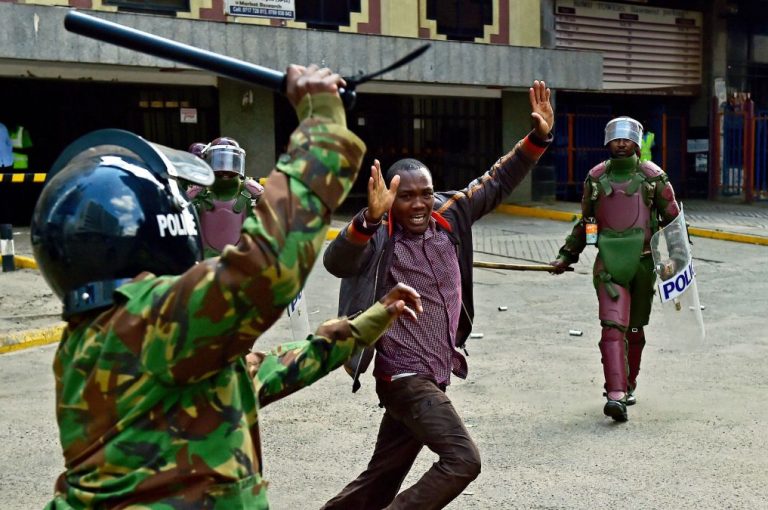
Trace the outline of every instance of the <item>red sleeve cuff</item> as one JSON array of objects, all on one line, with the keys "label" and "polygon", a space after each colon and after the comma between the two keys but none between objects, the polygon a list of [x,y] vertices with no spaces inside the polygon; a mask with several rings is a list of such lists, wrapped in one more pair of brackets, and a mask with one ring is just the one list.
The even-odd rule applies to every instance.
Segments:
[{"label": "red sleeve cuff", "polygon": [[355,222],[353,221],[347,226],[346,236],[348,240],[355,244],[364,244],[368,242],[372,236],[372,234],[367,234],[360,231],[355,227]]},{"label": "red sleeve cuff", "polygon": [[549,141],[543,142],[539,141],[537,137],[532,133],[530,133],[522,140],[521,145],[522,150],[532,159],[537,160],[541,157],[546,150],[549,144]]}]

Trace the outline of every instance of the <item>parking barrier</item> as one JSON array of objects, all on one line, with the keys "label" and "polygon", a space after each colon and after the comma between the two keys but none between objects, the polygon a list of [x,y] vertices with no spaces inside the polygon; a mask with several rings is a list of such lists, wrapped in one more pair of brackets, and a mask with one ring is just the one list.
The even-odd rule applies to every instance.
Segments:
[{"label": "parking barrier", "polygon": [[15,262],[14,258],[15,254],[12,226],[11,224],[0,224],[0,255],[2,255],[2,272],[15,271]]},{"label": "parking barrier", "polygon": [[0,183],[14,184],[13,183],[19,184],[24,183],[41,183],[45,182],[47,175],[46,173],[0,173]]}]

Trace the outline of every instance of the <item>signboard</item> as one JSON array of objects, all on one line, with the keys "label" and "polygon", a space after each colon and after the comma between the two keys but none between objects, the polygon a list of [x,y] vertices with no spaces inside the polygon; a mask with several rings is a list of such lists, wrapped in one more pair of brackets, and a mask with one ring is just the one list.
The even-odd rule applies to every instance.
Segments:
[{"label": "signboard", "polygon": [[276,19],[295,19],[295,0],[225,0],[225,14],[233,16],[269,18]]},{"label": "signboard", "polygon": [[186,123],[197,124],[197,108],[180,108],[180,123]]},{"label": "signboard", "polygon": [[689,94],[695,93],[702,81],[702,39],[703,17],[702,12],[585,0],[557,0],[555,10],[556,47],[562,49],[584,50],[601,52],[604,58],[603,73],[603,88],[607,90],[663,90],[676,89]]}]

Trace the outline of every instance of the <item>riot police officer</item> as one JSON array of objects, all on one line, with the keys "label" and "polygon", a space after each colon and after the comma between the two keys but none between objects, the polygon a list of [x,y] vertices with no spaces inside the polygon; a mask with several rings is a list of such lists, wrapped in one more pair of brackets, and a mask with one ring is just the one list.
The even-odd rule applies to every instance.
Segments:
[{"label": "riot police officer", "polygon": [[221,137],[216,139],[202,149],[200,156],[212,167],[215,177],[214,184],[208,187],[191,186],[187,191],[199,215],[201,226],[201,233],[206,257],[218,256],[226,245],[235,245],[239,243],[241,228],[246,218],[253,215],[253,209],[265,189],[254,179],[245,177],[245,152],[235,139],[228,137]]},{"label": "riot police officer", "polygon": [[585,181],[582,200],[582,216],[560,249],[557,259],[551,263],[559,274],[576,261],[587,244],[596,244],[598,251],[593,268],[593,281],[597,294],[602,332],[599,344],[604,372],[607,402],[604,406],[604,414],[617,421],[627,421],[627,406],[636,403],[635,392],[645,340],[644,327],[649,322],[655,279],[650,246],[651,235],[676,218],[680,212],[672,186],[663,170],[650,161],[640,162],[638,150],[642,145],[643,126],[636,120],[629,117],[618,117],[606,124],[604,142],[610,152],[610,158],[591,169]]}]

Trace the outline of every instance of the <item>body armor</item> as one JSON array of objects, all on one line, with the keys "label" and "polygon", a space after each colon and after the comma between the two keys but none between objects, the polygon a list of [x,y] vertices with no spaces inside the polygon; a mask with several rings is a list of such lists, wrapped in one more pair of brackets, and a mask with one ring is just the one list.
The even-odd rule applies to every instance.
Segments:
[{"label": "body armor", "polygon": [[256,206],[264,188],[251,178],[240,182],[238,191],[234,197],[228,198],[222,198],[210,189],[195,189],[187,191],[197,208],[201,226],[201,234],[204,246],[209,253],[218,254],[229,244],[237,246],[239,244],[242,225],[249,214],[250,208]]}]

